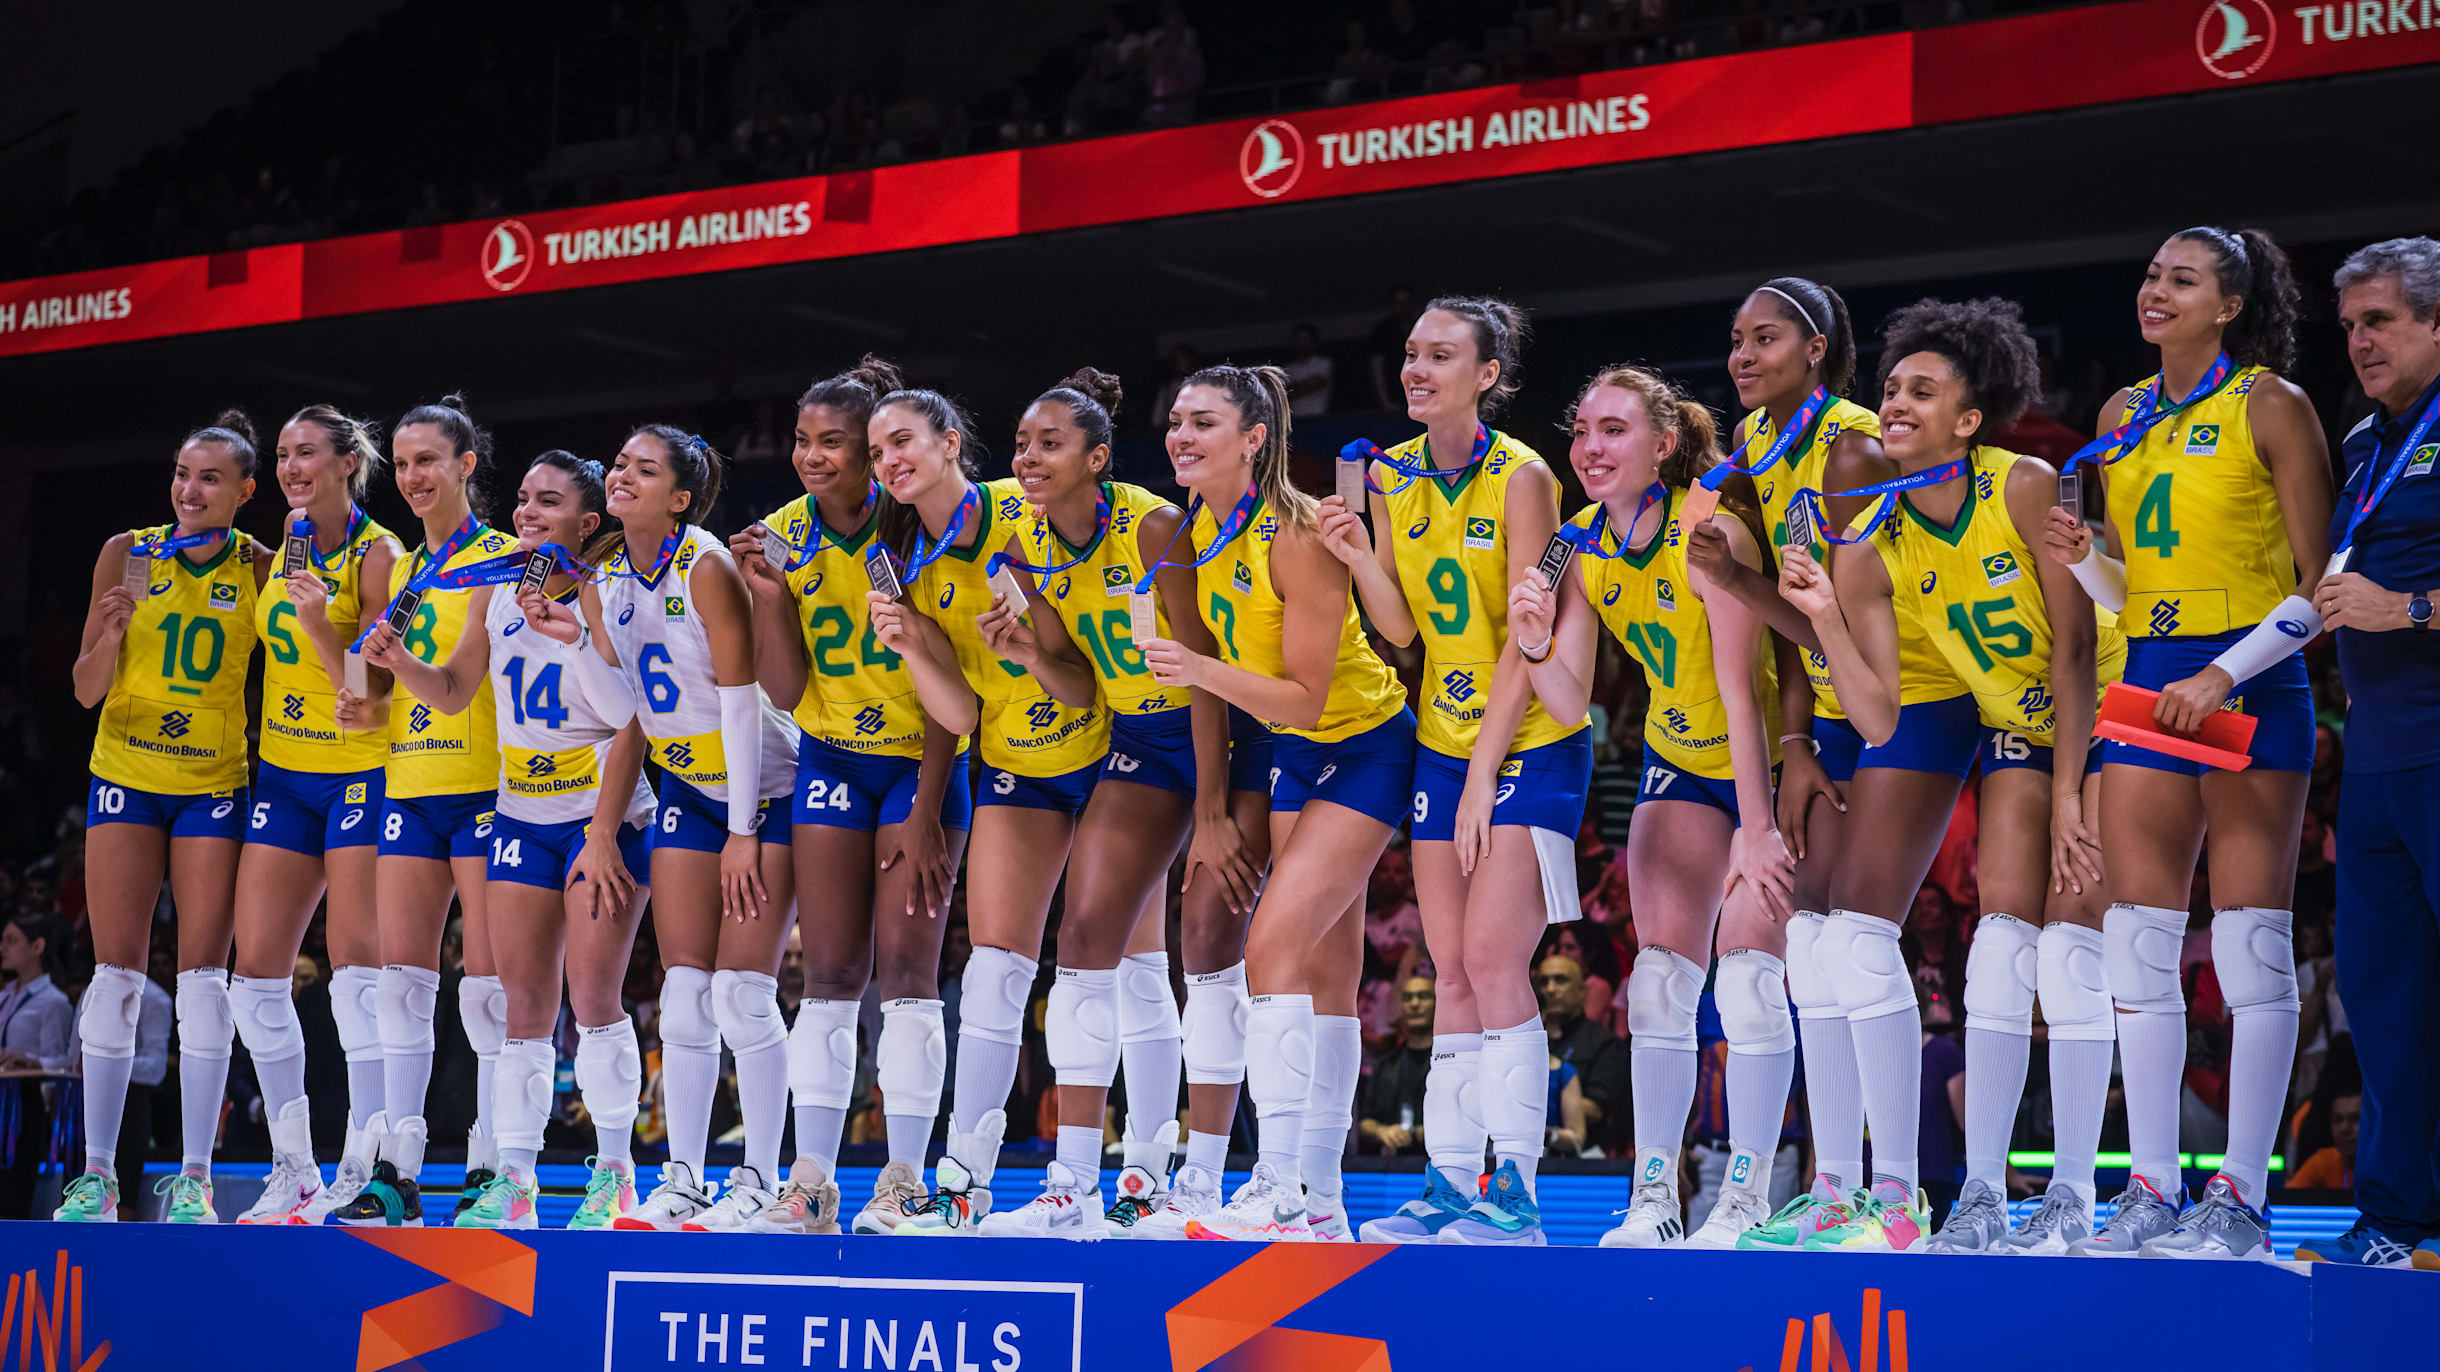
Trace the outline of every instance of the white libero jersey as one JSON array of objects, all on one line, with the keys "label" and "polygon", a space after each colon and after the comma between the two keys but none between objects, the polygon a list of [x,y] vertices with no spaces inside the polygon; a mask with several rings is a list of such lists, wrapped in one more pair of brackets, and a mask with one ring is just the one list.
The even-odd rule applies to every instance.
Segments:
[{"label": "white libero jersey", "polygon": [[[610,557],[598,589],[605,623],[618,659],[637,681],[638,719],[658,765],[716,802],[728,800],[728,769],[721,732],[721,707],[705,627],[690,590],[689,576],[699,558],[730,559],[727,548],[699,527],[690,527],[670,564],[653,583],[639,580],[622,546]],[[760,714],[760,799],[788,795],[793,787],[798,730],[788,715],[776,709],[756,685]]]},{"label": "white libero jersey", "polygon": [[[583,650],[532,630],[515,604],[513,584],[494,588],[484,622],[491,637],[489,672],[497,706],[500,767],[498,811],[526,823],[545,824],[588,819],[594,814],[607,752],[616,732],[585,697],[572,655]],[[649,824],[657,802],[640,771],[624,819],[629,824]]]}]

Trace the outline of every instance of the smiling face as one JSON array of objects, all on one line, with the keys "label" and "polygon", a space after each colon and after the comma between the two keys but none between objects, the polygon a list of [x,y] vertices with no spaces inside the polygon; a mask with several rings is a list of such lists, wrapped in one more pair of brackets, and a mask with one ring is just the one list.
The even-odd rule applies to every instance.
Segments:
[{"label": "smiling face", "polygon": [[608,508],[614,518],[653,527],[674,523],[692,504],[693,493],[679,488],[676,469],[662,440],[647,432],[632,435],[615,459],[605,480]]},{"label": "smiling face", "polygon": [[360,458],[354,450],[339,447],[323,424],[300,419],[285,426],[278,437],[275,477],[290,509],[300,510],[346,498]]},{"label": "smiling face", "polygon": [[2218,335],[2243,307],[2243,298],[2223,292],[2213,251],[2203,242],[2183,238],[2166,241],[2147,266],[2137,299],[2139,326],[2145,342],[2157,346],[2181,347],[2216,341]]},{"label": "smiling face", "polygon": [[1605,505],[1647,490],[1656,478],[1659,465],[1674,449],[1677,435],[1658,430],[1640,394],[1623,386],[1605,385],[1590,388],[1579,401],[1571,431],[1570,460],[1589,497]]},{"label": "smiling face", "polygon": [[201,439],[189,441],[177,452],[170,495],[179,528],[190,532],[232,526],[236,512],[254,493],[254,479],[242,475],[238,458],[225,444]]},{"label": "smiling face", "polygon": [[1481,357],[1475,325],[1445,310],[1427,310],[1411,328],[1400,376],[1409,418],[1428,425],[1439,419],[1474,416],[1481,396],[1495,386],[1500,373],[1499,362]]},{"label": "smiling face", "polygon": [[420,520],[437,510],[464,503],[467,484],[479,460],[473,452],[459,453],[437,424],[422,423],[400,426],[393,435],[392,462],[397,488],[410,509]]},{"label": "smiling face", "polygon": [[2430,318],[2416,319],[2396,273],[2387,273],[2350,285],[2340,295],[2339,316],[2350,362],[2367,395],[2382,404],[2392,416],[2400,415],[2440,373],[2440,308],[2434,309]]},{"label": "smiling face", "polygon": [[882,406],[872,417],[867,429],[875,473],[886,490],[902,504],[914,504],[947,482],[963,486],[966,479],[958,458],[963,438],[953,430],[943,432],[911,404],[899,403]]},{"label": "smiling face", "polygon": [[601,517],[586,508],[580,488],[570,474],[555,466],[538,463],[529,469],[520,483],[512,521],[522,548],[531,551],[550,541],[572,550],[580,547],[600,525]]},{"label": "smiling face", "polygon": [[1748,296],[1732,320],[1728,364],[1741,406],[1751,409],[1765,406],[1774,400],[1809,392],[1819,379],[1816,373],[1826,354],[1829,339],[1813,333],[1797,320],[1788,302],[1769,291],[1757,291]]},{"label": "smiling face", "polygon": [[1971,438],[1981,424],[1981,411],[1972,405],[1965,382],[1948,358],[1936,353],[1920,352],[1898,360],[1886,377],[1879,415],[1882,428],[1881,441],[1886,453],[1905,467],[1919,467],[1952,452]]},{"label": "smiling face", "polygon": [[815,405],[798,408],[791,461],[804,488],[817,498],[852,499],[861,502],[863,491],[871,476],[871,457],[866,425],[853,414],[833,406]]},{"label": "smiling face", "polygon": [[1172,407],[1165,444],[1177,479],[1183,485],[1199,489],[1241,490],[1250,484],[1252,460],[1266,438],[1264,425],[1245,426],[1240,409],[1223,388],[1206,383],[1182,387]]},{"label": "smiling face", "polygon": [[1107,445],[1084,448],[1084,433],[1069,405],[1057,400],[1039,400],[1030,407],[1020,421],[1015,438],[1011,469],[1020,482],[1026,500],[1037,510],[1095,483],[1107,469],[1111,457]]}]

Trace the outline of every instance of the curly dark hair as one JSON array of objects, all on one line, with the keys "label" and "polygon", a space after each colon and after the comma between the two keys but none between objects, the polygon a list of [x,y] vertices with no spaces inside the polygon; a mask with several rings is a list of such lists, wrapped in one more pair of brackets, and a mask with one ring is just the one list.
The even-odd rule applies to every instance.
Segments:
[{"label": "curly dark hair", "polygon": [[2223,330],[2222,346],[2240,366],[2261,366],[2282,376],[2294,368],[2296,357],[2296,335],[2300,314],[2301,294],[2290,259],[2274,239],[2259,229],[2230,230],[2213,226],[2196,226],[2171,235],[2171,241],[2191,241],[2203,246],[2212,253],[2220,290],[2243,299],[2241,311]]},{"label": "curly dark hair", "polygon": [[1972,441],[1981,443],[2009,428],[2022,416],[2041,385],[2036,349],[2016,302],[1994,297],[1957,302],[1927,298],[1892,313],[1885,325],[1880,379],[1885,387],[1890,369],[1902,358],[1921,352],[1934,352],[1951,362],[1965,384],[1970,404],[1983,415]]}]

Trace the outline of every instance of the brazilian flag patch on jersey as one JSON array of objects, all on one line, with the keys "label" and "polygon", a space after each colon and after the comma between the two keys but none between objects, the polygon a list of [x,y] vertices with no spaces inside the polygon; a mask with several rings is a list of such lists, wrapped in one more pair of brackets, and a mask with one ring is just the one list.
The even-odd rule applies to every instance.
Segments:
[{"label": "brazilian flag patch on jersey", "polygon": [[1998,588],[2020,579],[2022,573],[2020,564],[2013,553],[2003,552],[1981,558],[1981,567],[1991,588]]},{"label": "brazilian flag patch on jersey", "polygon": [[1666,576],[1655,578],[1655,594],[1657,607],[1664,612],[1675,612],[1676,606],[1673,585]]},{"label": "brazilian flag patch on jersey", "polygon": [[1105,591],[1110,594],[1127,594],[1131,589],[1132,582],[1131,569],[1125,565],[1114,565],[1103,568]]},{"label": "brazilian flag patch on jersey", "polygon": [[1496,543],[1496,521],[1490,517],[1469,517],[1464,524],[1463,546],[1468,549],[1493,549]]},{"label": "brazilian flag patch on jersey", "polygon": [[232,584],[215,582],[210,586],[209,597],[210,608],[216,611],[233,611],[237,608],[238,588]]},{"label": "brazilian flag patch on jersey", "polygon": [[2427,475],[2433,470],[2436,462],[2440,462],[2440,444],[2430,444],[2417,448],[2403,475]]},{"label": "brazilian flag patch on jersey", "polygon": [[1235,563],[1232,575],[1232,588],[1240,594],[1250,594],[1253,586],[1252,574],[1247,564],[1240,560]]},{"label": "brazilian flag patch on jersey", "polygon": [[669,618],[683,618],[686,612],[686,604],[684,598],[679,596],[669,596],[664,598],[665,616]]},{"label": "brazilian flag patch on jersey", "polygon": [[2216,455],[2220,434],[2220,426],[2216,424],[2196,424],[2190,428],[2184,451],[2184,455],[2201,456]]}]

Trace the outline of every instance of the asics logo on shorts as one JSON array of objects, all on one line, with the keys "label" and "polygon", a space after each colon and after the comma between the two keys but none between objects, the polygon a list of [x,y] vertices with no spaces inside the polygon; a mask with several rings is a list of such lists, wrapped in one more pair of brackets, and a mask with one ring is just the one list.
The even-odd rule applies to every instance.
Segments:
[{"label": "asics logo on shorts", "polygon": [[1452,699],[1461,703],[1471,698],[1476,692],[1472,672],[1464,670],[1454,670],[1443,676],[1444,688]]},{"label": "asics logo on shorts", "polygon": [[694,762],[690,745],[682,743],[672,745],[664,750],[664,757],[669,765],[676,768],[690,768]]},{"label": "asics logo on shorts", "polygon": [[854,724],[858,734],[867,736],[877,734],[884,727],[885,717],[883,710],[878,706],[867,706],[854,717]]},{"label": "asics logo on shorts", "polygon": [[283,717],[292,722],[301,721],[304,711],[304,703],[301,696],[294,694],[285,694],[283,698],[282,711]]},{"label": "asics logo on shorts", "polygon": [[2154,635],[2167,635],[2173,633],[2177,625],[2181,605],[2177,600],[2165,599],[2155,602],[2150,614],[2150,626]]},{"label": "asics logo on shorts", "polygon": [[429,727],[431,720],[431,713],[428,706],[418,703],[410,713],[409,722],[410,732],[419,734]]},{"label": "asics logo on shorts", "polygon": [[1141,763],[1136,759],[1123,753],[1113,752],[1109,756],[1109,766],[1111,770],[1123,773],[1130,773],[1139,769]]},{"label": "asics logo on shorts", "polygon": [[166,738],[177,739],[184,737],[191,727],[192,719],[188,713],[181,711],[170,711],[164,713],[159,722],[158,729],[161,736]]},{"label": "asics logo on shorts", "polygon": [[1317,788],[1326,783],[1335,773],[1337,769],[1335,763],[1327,766],[1316,776],[1313,785]]},{"label": "asics logo on shorts", "polygon": [[1053,702],[1043,700],[1035,702],[1029,706],[1026,713],[1029,724],[1036,730],[1048,728],[1057,720],[1058,708]]}]

